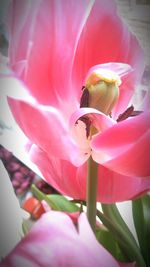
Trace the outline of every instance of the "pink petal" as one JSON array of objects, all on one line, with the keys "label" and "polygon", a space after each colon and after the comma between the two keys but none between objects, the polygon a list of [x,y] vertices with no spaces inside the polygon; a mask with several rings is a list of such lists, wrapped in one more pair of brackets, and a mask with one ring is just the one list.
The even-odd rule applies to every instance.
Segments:
[{"label": "pink petal", "polygon": [[84,163],[89,157],[92,153],[90,145],[91,140],[91,136],[87,136],[88,126],[81,119],[81,117],[86,117],[88,114],[88,118],[90,121],[100,132],[110,127],[116,123],[115,121],[99,111],[95,109],[91,108],[80,108],[75,111],[72,115],[70,119],[70,133],[76,143],[77,147],[79,148],[80,154],[78,155],[81,159],[76,160],[75,158],[74,163],[77,167]]},{"label": "pink petal", "polygon": [[139,177],[133,177],[122,175],[116,172],[110,170],[100,165],[99,166],[99,172],[98,177],[99,175],[98,186],[98,200],[102,203],[112,203],[135,199],[144,193],[150,190],[150,177],[145,178]]},{"label": "pink petal", "polygon": [[[86,168],[85,164],[78,168],[73,165],[68,161],[58,159],[60,158],[56,158],[51,154],[49,154],[49,155],[34,145],[30,149],[29,153],[30,159],[36,164],[43,175],[44,179],[57,190],[63,194],[66,195],[70,196],[74,198],[79,198],[84,199],[85,197],[85,189],[86,183],[85,185],[86,177]],[[80,182],[80,179],[84,181],[84,185],[82,189]]]},{"label": "pink petal", "polygon": [[[89,267],[93,266],[97,267],[102,266],[100,267],[110,266],[115,267],[119,267],[119,266],[115,259],[99,244],[94,236],[90,227],[84,214],[80,215],[79,224],[80,231],[78,233],[70,218],[66,215],[62,213],[58,212],[54,212],[50,211],[50,212],[44,214],[40,220],[36,223],[29,233],[20,243],[3,261],[0,265],[2,267],[10,266],[15,267],[25,267],[29,266],[34,267],[46,267],[50,266],[57,267],[62,266],[67,267],[74,267],[78,266],[83,267]],[[90,240],[90,245],[84,241],[89,238],[87,237],[92,237],[92,240]],[[82,227],[85,222],[85,229]]]},{"label": "pink petal", "polygon": [[133,71],[133,70],[130,65],[123,63],[114,62],[110,62],[108,63],[100,64],[92,66],[89,70],[86,77],[85,82],[87,78],[87,77],[91,75],[91,73],[98,69],[102,69],[111,70],[118,74],[121,78],[127,75],[131,72]]},{"label": "pink petal", "polygon": [[68,134],[68,130],[64,120],[59,111],[51,107],[47,108],[36,104],[36,107],[34,104],[28,103],[10,98],[9,97],[8,101],[14,116],[17,122],[28,138],[34,143],[40,147],[45,151],[63,159],[69,159],[74,156],[77,152],[76,146],[73,143]]},{"label": "pink petal", "polygon": [[[93,126],[94,125],[100,133],[106,129],[112,126],[117,123],[114,120],[107,116],[103,113],[95,109],[91,108],[80,108],[75,111],[72,115],[70,119],[70,124],[71,134],[75,141],[81,152],[80,158],[86,159],[82,161],[81,160],[78,162],[81,164],[76,164],[74,165],[79,166],[82,164],[88,159],[91,154],[95,160],[96,156],[96,152],[91,150],[91,144],[90,146],[91,141],[91,137],[89,136],[88,138],[87,134],[88,126],[83,122],[81,120],[82,117],[86,117],[88,114],[88,118],[91,122]],[[104,154],[105,153],[101,153],[101,157],[103,158]],[[100,156],[100,151],[98,154],[98,159]]]},{"label": "pink petal", "polygon": [[[149,155],[150,149],[150,112],[142,114],[138,116],[119,123],[94,137],[91,143],[91,147],[97,152],[97,156],[95,160],[104,166],[112,170],[128,176],[138,176],[145,177],[150,175]],[[103,153],[105,157],[98,156],[98,153],[102,154]]]},{"label": "pink petal", "polygon": [[80,218],[79,216],[78,226],[79,234],[80,238],[85,245],[89,248],[89,251],[94,251],[94,254],[98,256],[96,257],[99,258],[100,266],[105,266],[103,267],[109,266],[113,267],[114,266],[118,266],[115,259],[108,253],[108,251],[101,246],[100,245],[98,242],[94,242],[96,241],[94,233],[91,230],[90,226],[84,213],[81,213]]},{"label": "pink petal", "polygon": [[[32,158],[31,159],[38,167],[42,173],[46,181],[63,194],[76,199],[86,200],[86,191],[87,169],[87,165],[85,164],[80,167],[76,167],[67,161],[60,160],[56,158],[48,156],[45,152],[40,150],[36,147],[33,147],[28,155]],[[118,202],[126,200],[133,199],[146,191],[150,190],[150,178],[145,179],[138,177],[130,177],[116,173],[100,165],[99,164],[98,181],[98,187],[97,200],[104,203],[111,203]]]},{"label": "pink petal", "polygon": [[[120,62],[129,64],[133,68],[134,72],[125,82],[123,91],[130,88],[131,92],[128,91],[128,96],[124,101],[121,96],[121,103],[123,100],[123,105],[127,105],[133,93],[133,90],[138,81],[140,81],[143,70],[143,53],[134,35],[130,32],[125,24],[121,20],[118,16],[116,8],[115,1],[103,0],[102,1],[96,0],[84,27],[77,47],[75,59],[73,69],[73,80],[77,88],[81,88],[84,82],[84,80],[90,68],[95,65],[100,64],[111,62]],[[122,107],[119,105],[119,109]]]},{"label": "pink petal", "polygon": [[79,108],[71,115],[70,120],[70,127],[72,128],[74,126],[78,119],[79,119],[84,116],[88,115],[89,117],[97,128],[101,131],[102,131],[114,125],[116,122],[112,119],[96,109],[90,108]]},{"label": "pink petal", "polygon": [[[54,105],[58,104],[59,99],[74,99],[75,92],[70,80],[74,55],[77,43],[85,21],[92,7],[93,3],[89,0],[83,0],[80,4],[76,1],[48,1],[50,0],[34,1],[24,0],[22,1],[14,0],[12,4],[10,15],[10,47],[9,51],[10,59],[10,66],[19,74],[20,78],[24,80],[32,95],[42,104],[48,104],[50,103]],[[20,62],[21,64],[21,72],[20,69]]]}]

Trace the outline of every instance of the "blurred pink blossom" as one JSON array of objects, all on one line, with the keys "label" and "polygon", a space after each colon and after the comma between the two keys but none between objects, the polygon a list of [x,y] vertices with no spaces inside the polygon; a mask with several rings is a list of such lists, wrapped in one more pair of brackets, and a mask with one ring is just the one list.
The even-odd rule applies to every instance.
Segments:
[{"label": "blurred pink blossom", "polygon": [[98,242],[95,237],[90,227],[85,214],[83,212],[78,219],[78,227],[76,228],[73,223],[71,219],[65,214],[58,212],[51,211],[44,214],[37,222],[32,228],[29,233],[0,264],[1,267],[9,267],[7,266],[16,267],[28,267],[26,266],[35,267],[51,267],[49,266],[56,267],[62,266],[67,267],[74,267],[78,266],[83,267],[92,267],[90,266],[100,267],[98,266],[104,267],[108,266],[115,267],[131,267],[136,265],[131,264],[117,263],[110,253],[105,250]]}]

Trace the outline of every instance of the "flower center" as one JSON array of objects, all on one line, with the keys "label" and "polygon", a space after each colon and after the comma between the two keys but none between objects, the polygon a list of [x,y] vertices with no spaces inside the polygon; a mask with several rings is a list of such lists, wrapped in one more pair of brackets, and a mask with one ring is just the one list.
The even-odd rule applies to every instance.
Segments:
[{"label": "flower center", "polygon": [[83,92],[81,97],[80,106],[81,107],[89,107],[97,109],[107,115],[110,115],[112,110],[118,99],[119,95],[119,87],[121,83],[121,80],[119,76],[114,72],[110,70],[104,69],[97,69],[92,72],[87,79],[85,85],[85,87],[83,87]]},{"label": "flower center", "polygon": [[[118,99],[119,95],[119,87],[121,83],[121,80],[119,76],[114,72],[110,70],[100,68],[95,70],[90,74],[86,80],[85,85],[82,89],[83,90],[80,102],[80,107],[87,107],[94,108],[102,112],[107,115],[111,115],[111,112]],[[80,118],[80,119],[86,126],[86,136],[88,139],[98,132],[98,131],[93,124],[90,118],[87,115]]]}]

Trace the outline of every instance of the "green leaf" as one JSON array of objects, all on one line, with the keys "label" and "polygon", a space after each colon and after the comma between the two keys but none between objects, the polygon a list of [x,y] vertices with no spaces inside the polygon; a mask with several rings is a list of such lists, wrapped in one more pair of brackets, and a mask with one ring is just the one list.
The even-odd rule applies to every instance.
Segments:
[{"label": "green leaf", "polygon": [[24,236],[26,236],[27,235],[34,224],[35,222],[33,220],[29,219],[25,220],[24,218],[22,225],[22,228]]},{"label": "green leaf", "polygon": [[138,266],[142,267],[146,267],[144,260],[142,256],[139,248],[136,243],[136,241],[135,243],[131,237],[130,239],[130,235],[127,234],[119,223],[117,223],[117,221],[112,219],[112,218],[107,217],[106,215],[99,211],[97,211],[97,215],[100,219],[102,222],[112,234],[114,239],[117,241],[122,251],[125,256],[127,261],[136,261]]},{"label": "green leaf", "polygon": [[119,229],[120,227],[132,241],[134,243],[136,243],[136,241],[134,237],[129,228],[123,219],[116,205],[117,204],[101,204],[102,208],[104,214],[117,225],[118,225]]},{"label": "green leaf", "polygon": [[32,185],[31,189],[36,198],[40,200],[40,201],[45,200],[50,207],[51,209],[59,211],[72,212],[76,212],[80,211],[80,208],[74,203],[68,200],[68,199],[61,195],[57,194],[53,194],[47,195],[42,192],[34,185]]},{"label": "green leaf", "polygon": [[68,200],[68,199],[61,195],[55,194],[50,194],[52,195],[47,195],[47,198],[50,202],[51,203],[53,202],[56,206],[57,204],[57,209],[61,211],[72,212],[76,212],[80,210],[78,206],[77,206],[73,203]]},{"label": "green leaf", "polygon": [[144,196],[136,200],[132,201],[132,207],[134,223],[136,230],[138,239],[142,254],[144,258],[147,265],[148,266],[150,266],[150,195],[144,195]]},{"label": "green leaf", "polygon": [[104,247],[119,261],[123,262],[127,261],[127,259],[123,253],[118,243],[114,238],[113,234],[106,228],[104,227],[102,227],[96,230],[96,236],[98,240],[103,246]]}]

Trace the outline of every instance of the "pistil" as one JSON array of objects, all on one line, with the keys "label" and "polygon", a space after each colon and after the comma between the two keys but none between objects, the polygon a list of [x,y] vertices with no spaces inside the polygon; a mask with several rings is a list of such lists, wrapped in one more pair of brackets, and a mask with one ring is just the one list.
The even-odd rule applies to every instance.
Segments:
[{"label": "pistil", "polygon": [[[87,78],[85,86],[82,87],[82,94],[80,102],[80,107],[94,108],[102,112],[107,115],[110,115],[112,110],[118,99],[119,95],[119,86],[121,83],[120,77],[115,73],[111,71],[103,69],[99,69],[95,71]],[[93,160],[91,155],[88,161],[87,182],[87,194],[86,198],[87,206],[87,217],[92,228],[95,233],[96,226],[96,212],[97,194],[98,172],[98,164]],[[86,125],[86,134],[87,138],[91,138],[98,131],[93,124],[89,116],[88,115],[80,118]]]}]

